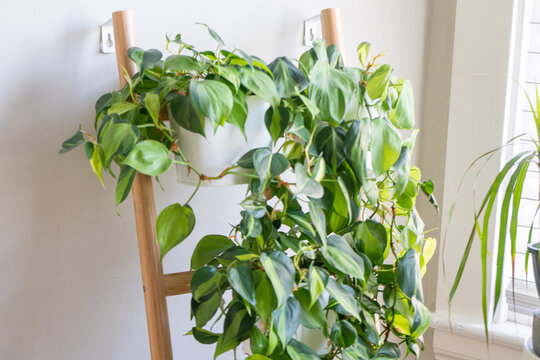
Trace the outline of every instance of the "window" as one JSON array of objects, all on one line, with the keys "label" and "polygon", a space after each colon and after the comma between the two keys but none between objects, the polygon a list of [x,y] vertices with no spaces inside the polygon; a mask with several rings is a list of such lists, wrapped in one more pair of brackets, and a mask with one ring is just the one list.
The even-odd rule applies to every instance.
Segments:
[{"label": "window", "polygon": [[[511,105],[508,118],[509,122],[508,131],[511,137],[526,133],[524,137],[528,139],[536,134],[529,103],[528,103],[524,90],[533,98],[537,85],[540,93],[540,0],[530,0],[525,2],[522,21],[523,25],[521,29],[516,26],[516,32],[521,30],[521,34],[515,34],[515,42],[514,77],[523,87],[514,84],[510,100]],[[534,281],[532,262],[528,263],[528,272],[524,271],[529,230],[538,204],[539,192],[539,174],[537,165],[531,163],[524,186],[518,218],[517,243],[517,250],[515,266],[515,280],[514,285],[515,295],[512,291],[511,271],[507,270],[509,278],[506,293],[506,299],[510,312],[508,317],[522,323],[530,324],[532,312],[540,305]],[[535,220],[532,241],[538,241],[540,237],[540,223],[538,215]],[[518,145],[512,147],[508,153],[509,157],[516,155],[524,149],[524,142],[520,140]]]}]

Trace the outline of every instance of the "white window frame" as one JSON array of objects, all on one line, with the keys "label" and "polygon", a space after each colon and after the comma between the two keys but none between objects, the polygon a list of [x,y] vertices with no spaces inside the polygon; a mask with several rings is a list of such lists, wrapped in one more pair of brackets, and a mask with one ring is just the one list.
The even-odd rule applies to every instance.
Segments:
[{"label": "white window frame", "polygon": [[[452,305],[452,315],[449,322],[448,309],[448,295],[470,233],[475,205],[471,193],[474,175],[465,181],[462,192],[456,197],[456,191],[466,169],[477,156],[502,144],[510,132],[506,125],[511,106],[507,101],[513,90],[515,62],[516,41],[512,38],[517,35],[516,22],[522,24],[525,7],[525,0],[457,0],[452,67],[452,73],[442,216],[443,223],[441,233],[445,234],[448,228],[446,250],[444,254],[444,267],[439,263],[436,312],[433,317],[434,339],[434,349],[437,359],[499,359],[520,358],[524,340],[530,336],[531,327],[507,321],[507,317],[489,315],[488,324],[491,336],[490,351],[485,344],[481,302],[481,270],[479,242],[475,241],[461,283]],[[481,195],[485,193],[506,155],[499,155],[483,171],[477,182],[476,196],[477,206]],[[494,266],[494,257],[488,257],[488,308],[492,308],[494,277],[491,270]],[[489,253],[495,254],[494,241],[497,231],[493,221],[490,231]],[[449,210],[455,199],[456,203],[451,224],[447,223]],[[443,261],[441,252],[439,262]]]},{"label": "white window frame", "polygon": [[[527,57],[530,40],[530,30],[529,25],[534,4],[533,2],[539,0],[520,0],[517,5],[514,23],[513,44],[510,61],[510,75],[508,87],[507,104],[505,119],[505,133],[504,138],[507,140],[518,135],[515,118],[521,115],[523,104],[527,102],[523,87],[527,80]],[[500,310],[495,316],[494,321],[499,324],[509,320],[526,325],[532,325],[532,315],[535,309],[540,305],[533,274],[529,273],[526,281],[516,279],[512,287],[511,278],[511,261],[508,255],[505,261],[504,284],[503,282],[504,295],[501,299]],[[510,147],[503,151],[503,158],[506,162],[517,152]],[[500,196],[497,203],[500,211],[502,200]],[[522,269],[517,269],[518,273],[522,273]]]}]

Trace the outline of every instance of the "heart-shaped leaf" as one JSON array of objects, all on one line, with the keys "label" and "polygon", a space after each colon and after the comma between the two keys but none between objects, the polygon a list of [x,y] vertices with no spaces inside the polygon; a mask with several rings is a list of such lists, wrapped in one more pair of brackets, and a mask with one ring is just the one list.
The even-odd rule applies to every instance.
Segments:
[{"label": "heart-shaped leaf", "polygon": [[205,120],[204,116],[200,116],[195,109],[192,102],[188,96],[185,96],[176,94],[171,99],[169,103],[169,118],[175,121],[178,125],[187,130],[205,136]]},{"label": "heart-shaped leaf", "polygon": [[298,94],[308,86],[308,81],[304,74],[286,57],[278,57],[271,63],[268,66],[274,76],[274,82],[280,96],[283,97],[290,97]]},{"label": "heart-shaped leaf", "polygon": [[172,163],[172,161],[169,157],[169,153],[166,147],[160,142],[152,140],[146,140],[136,144],[131,150],[126,157],[120,164],[129,166],[141,173],[152,176],[158,176],[168,170]]},{"label": "heart-shaped leaf", "polygon": [[191,261],[191,269],[197,269],[207,264],[228,249],[235,245],[233,241],[226,237],[221,235],[207,235],[200,240],[194,250],[192,254]]},{"label": "heart-shaped leaf", "polygon": [[190,98],[194,107],[198,113],[202,114],[213,122],[215,130],[220,125],[224,125],[228,117],[232,110],[234,101],[231,91],[227,85],[215,80],[207,80],[199,81],[191,80],[189,89],[190,93]]},{"label": "heart-shaped leaf", "polygon": [[163,63],[163,67],[165,71],[180,72],[186,72],[193,71],[198,73],[202,72],[206,70],[206,68],[203,64],[192,57],[184,55],[174,55],[167,57]]},{"label": "heart-shaped leaf", "polygon": [[352,248],[345,239],[338,235],[330,235],[327,240],[327,245],[322,248],[322,253],[324,258],[331,266],[344,273],[355,277],[362,281],[365,281],[365,270],[364,261]]},{"label": "heart-shaped leaf", "polygon": [[379,222],[372,220],[366,220],[366,221],[359,223],[354,226],[353,236],[355,240],[356,246],[359,251],[367,255],[374,264],[380,265],[386,257],[388,253],[390,240],[386,228]]},{"label": "heart-shaped leaf", "polygon": [[390,77],[392,70],[391,66],[387,64],[384,64],[377,69],[369,78],[367,84],[367,92],[370,98],[374,100],[384,97],[386,94]]},{"label": "heart-shaped leaf", "polygon": [[322,61],[318,61],[313,68],[311,72],[311,80],[308,91],[309,97],[316,105],[321,113],[319,115],[322,120],[331,122],[338,125],[343,119],[346,111],[347,104],[353,93],[354,88],[354,84],[350,76],[343,72],[332,67],[326,62]]},{"label": "heart-shaped leaf", "polygon": [[384,173],[391,168],[398,159],[401,152],[401,137],[397,129],[386,119],[380,117],[373,120],[371,127],[372,130],[370,147],[372,156],[372,165],[375,175],[378,176]]},{"label": "heart-shaped leaf", "polygon": [[192,231],[195,225],[195,217],[190,205],[181,206],[180,204],[172,204],[161,211],[156,220],[156,233],[158,242],[160,247],[161,259],[174,247],[187,238]]},{"label": "heart-shaped leaf", "polygon": [[146,68],[150,68],[162,59],[162,54],[160,51],[155,49],[143,50],[137,47],[133,47],[128,49],[127,53],[129,58],[134,61],[137,65],[139,69],[141,74],[143,74]]},{"label": "heart-shaped leaf", "polygon": [[244,68],[240,68],[240,78],[241,82],[246,88],[265,101],[275,107],[279,105],[280,101],[280,98],[275,85],[270,76],[266,73],[262,71],[256,69],[248,68],[242,67]]}]

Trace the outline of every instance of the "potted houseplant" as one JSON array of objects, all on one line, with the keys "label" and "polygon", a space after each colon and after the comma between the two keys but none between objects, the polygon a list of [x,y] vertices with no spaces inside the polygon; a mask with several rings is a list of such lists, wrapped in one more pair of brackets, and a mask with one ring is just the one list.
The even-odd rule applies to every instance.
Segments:
[{"label": "potted houseplant", "polygon": [[[528,93],[526,95],[532,115],[530,119],[534,124],[535,134],[529,138],[524,134],[517,136],[501,147],[488,152],[475,160],[469,169],[480,159],[489,158],[494,153],[504,147],[514,144],[519,141],[524,150],[506,162],[496,176],[484,197],[479,208],[475,210],[474,223],[459,267],[449,295],[449,303],[451,303],[458,287],[470,253],[470,249],[477,235],[481,243],[482,255],[482,293],[483,317],[486,339],[489,339],[488,324],[488,312],[492,310],[495,314],[502,292],[504,259],[508,246],[512,265],[511,269],[512,281],[514,281],[517,229],[518,214],[520,209],[524,184],[527,177],[539,175],[527,171],[536,166],[540,167],[540,119],[539,114],[540,96],[537,88],[534,98],[535,106]],[[486,286],[487,282],[488,230],[490,221],[494,215],[493,209],[498,194],[503,196],[499,220],[498,218],[499,233],[496,239],[496,255],[494,300],[492,309],[488,310]],[[527,253],[532,255],[533,266],[538,293],[540,297],[540,269],[539,244],[538,239],[532,239],[534,224],[540,208],[540,203],[538,203],[529,229],[527,242],[528,248]],[[540,311],[534,314],[533,341],[536,354],[540,357]],[[529,257],[525,256],[525,268],[527,269]],[[510,240],[509,246],[506,242]]]},{"label": "potted houseplant", "polygon": [[[163,120],[164,108],[177,121],[170,103],[180,95],[190,109],[189,124],[203,128],[197,121],[206,116],[218,127],[227,122],[238,125],[232,113],[214,118],[216,102],[222,101],[222,91],[203,96],[193,91],[205,81],[218,81],[229,89],[254,93],[269,104],[263,121],[272,142],[268,145],[252,148],[213,178],[221,178],[231,173],[247,177],[249,181],[240,221],[227,235],[207,235],[199,241],[192,255],[191,310],[195,323],[190,333],[202,344],[215,344],[215,357],[249,340],[250,359],[399,359],[399,343],[418,357],[422,346],[422,336],[429,326],[431,316],[423,303],[421,280],[435,246],[435,240],[424,236],[424,225],[415,208],[416,197],[422,190],[436,207],[432,181],[421,181],[420,169],[410,164],[415,139],[413,95],[410,82],[393,76],[391,65],[368,61],[369,43],[361,43],[358,48],[360,68],[345,68],[336,47],[317,42],[296,63],[282,56],[269,64],[239,51],[228,52],[221,49],[222,39],[209,29],[219,45],[217,52],[197,52],[176,37],[175,43],[193,52],[194,56],[180,59],[192,67],[167,70],[178,54],[161,62],[161,55],[153,50],[130,49],[130,57],[139,65],[139,73],[129,80],[125,88],[100,98],[97,105],[96,137],[80,130],[63,144],[61,153],[83,143],[93,169],[101,180],[102,169],[112,172],[112,162],[120,167],[116,192],[117,204],[128,195],[135,171],[158,177],[175,162],[187,167],[199,177],[198,184],[212,178],[202,172],[182,153],[172,130]],[[188,204],[183,204],[171,204],[158,215],[156,229],[162,257],[190,234],[196,219]],[[307,344],[297,331],[301,327],[317,330],[325,341],[321,344]],[[410,132],[404,140],[400,130]],[[216,70],[203,73],[200,68]]]}]

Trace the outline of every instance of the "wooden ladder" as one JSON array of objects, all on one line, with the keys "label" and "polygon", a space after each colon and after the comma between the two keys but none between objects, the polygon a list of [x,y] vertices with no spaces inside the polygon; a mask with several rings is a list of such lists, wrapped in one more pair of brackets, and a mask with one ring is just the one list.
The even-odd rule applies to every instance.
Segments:
[{"label": "wooden ladder", "polygon": [[[132,191],[141,269],[151,356],[151,360],[172,360],[172,349],[166,297],[189,293],[192,271],[164,274],[160,258],[160,252],[155,230],[156,214],[152,178],[141,173],[137,173],[133,182]],[[135,27],[132,13],[126,10],[114,12],[112,16],[114,31],[116,52],[120,85],[122,87],[126,84],[125,70],[129,76],[133,76],[137,71],[136,64],[127,57],[127,50],[136,45],[135,38]],[[321,22],[324,38],[327,44],[336,44],[344,57],[344,42],[339,9],[330,8],[321,11]]]}]

